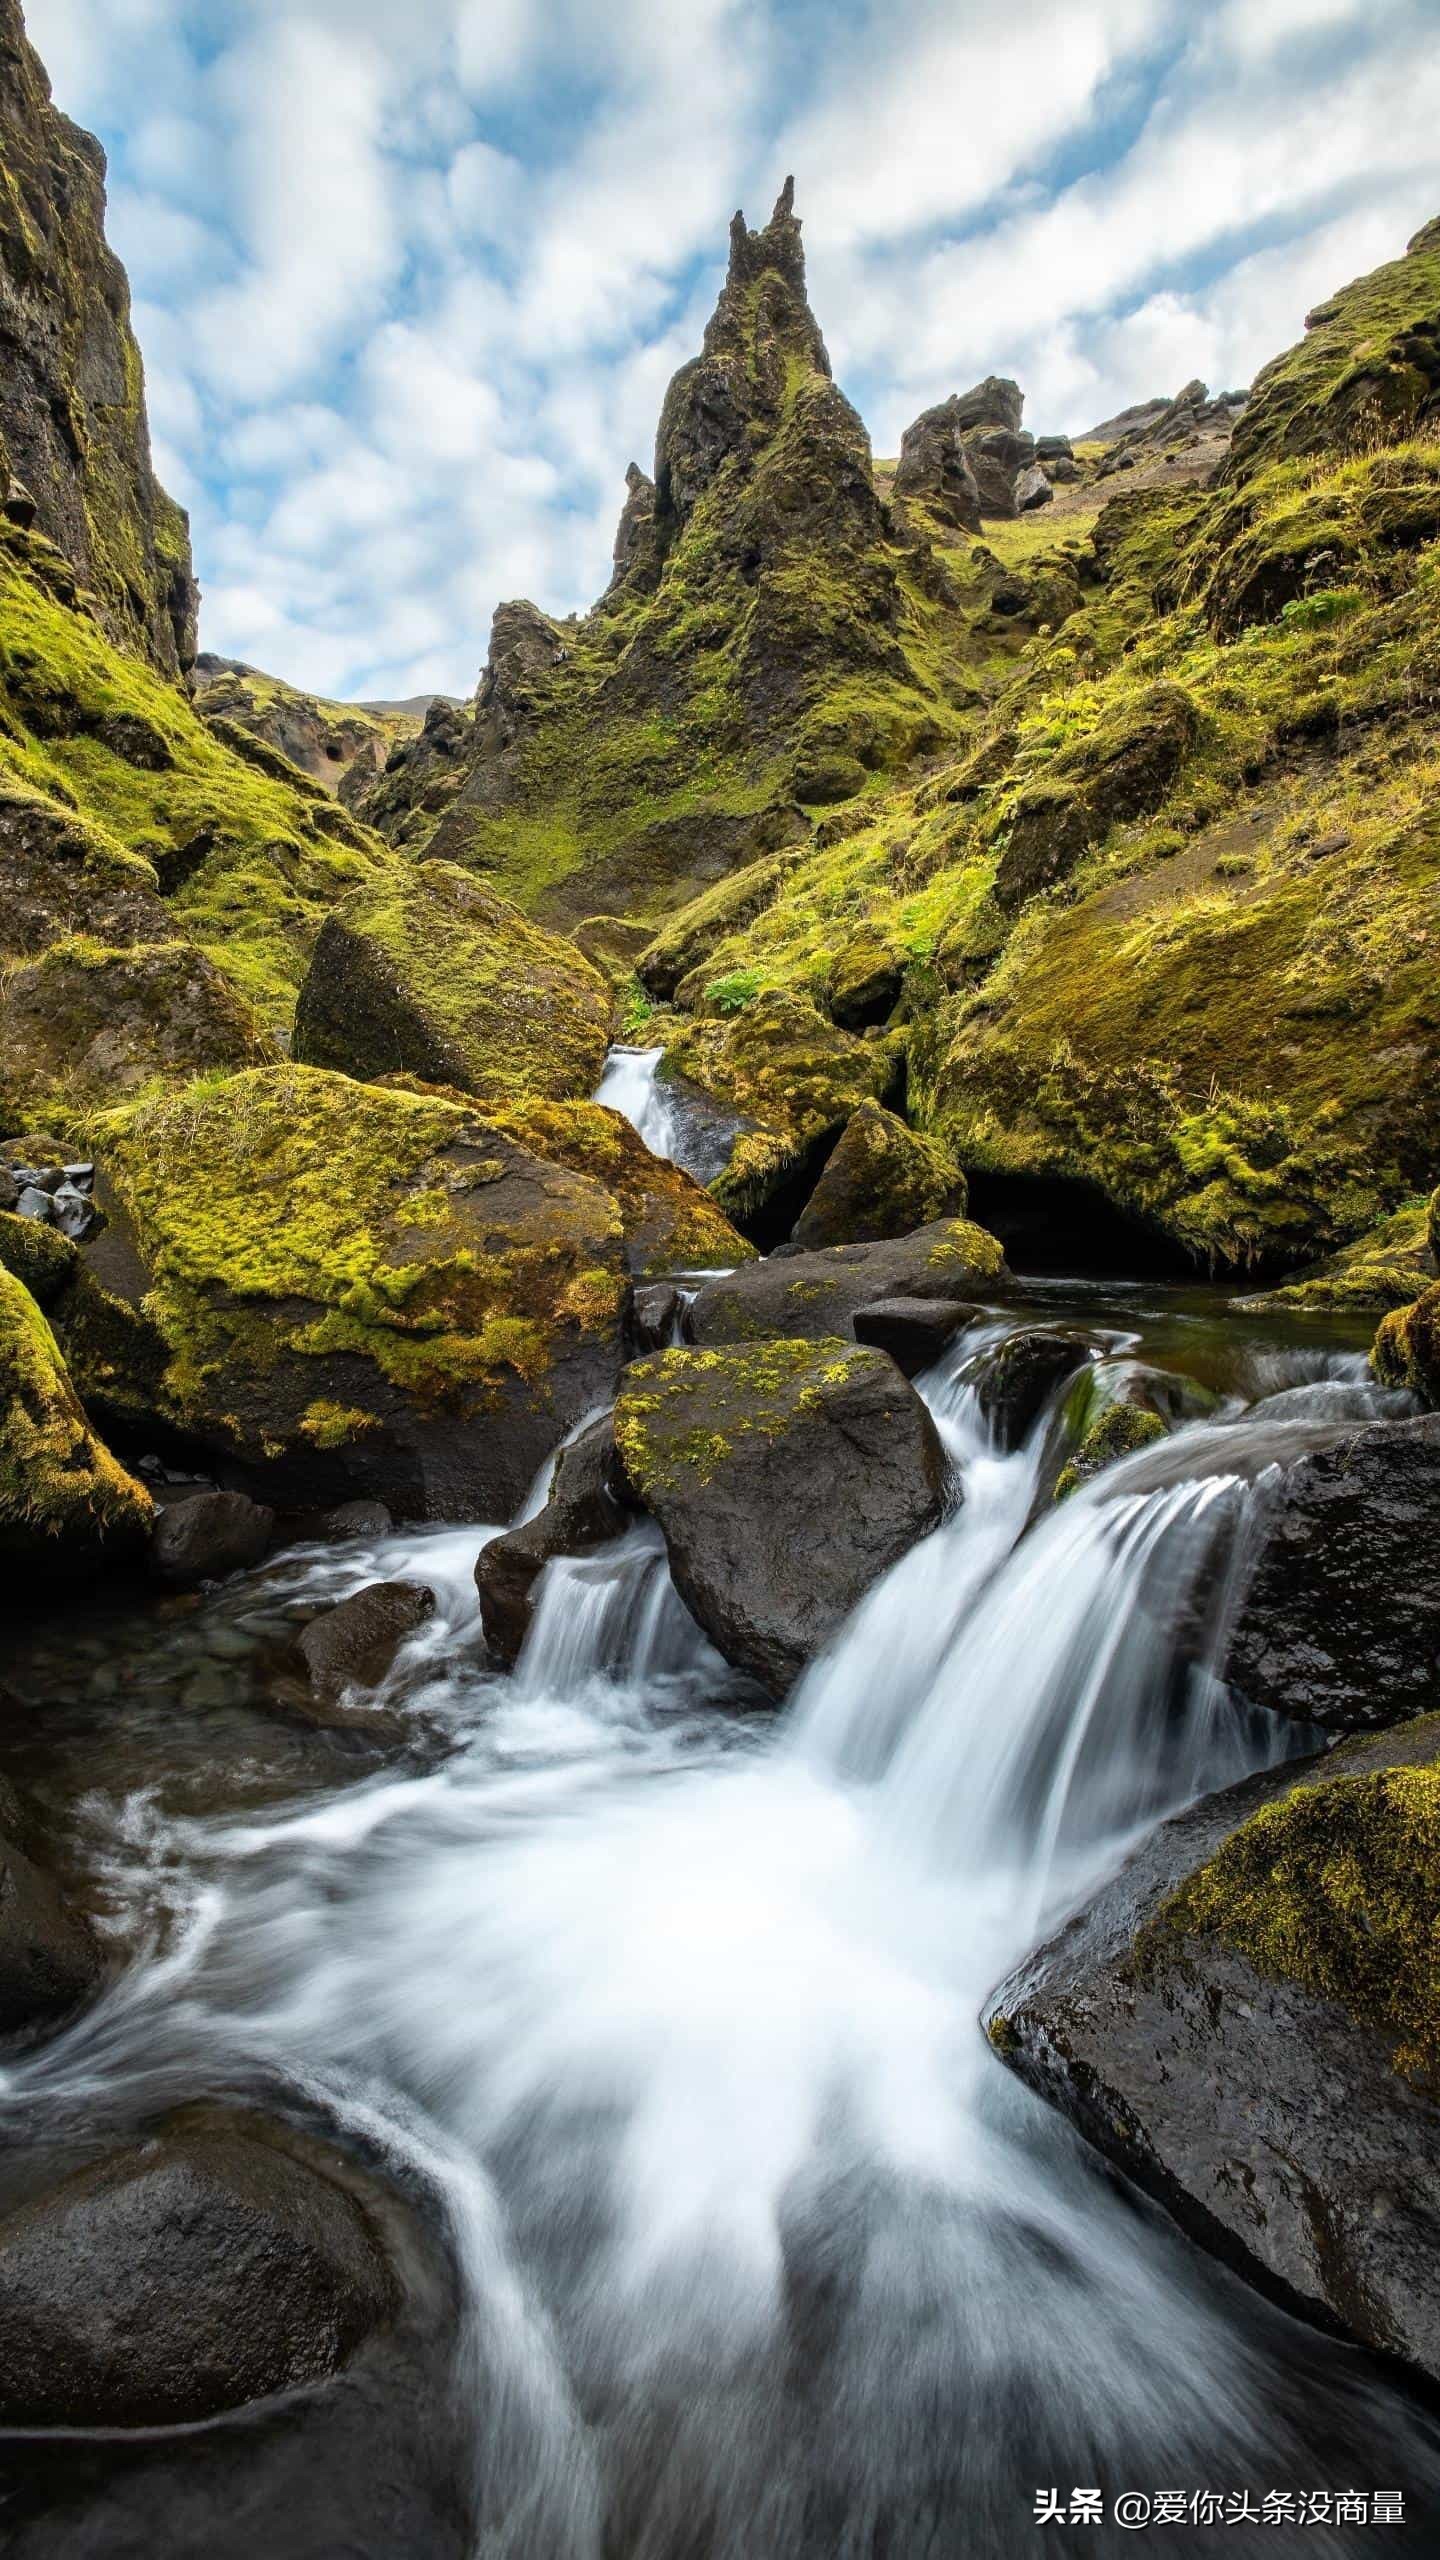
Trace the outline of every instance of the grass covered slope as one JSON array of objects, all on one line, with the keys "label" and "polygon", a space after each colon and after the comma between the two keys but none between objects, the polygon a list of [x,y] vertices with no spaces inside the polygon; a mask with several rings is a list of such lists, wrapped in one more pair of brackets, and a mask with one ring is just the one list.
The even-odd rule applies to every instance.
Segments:
[{"label": "grass covered slope", "polygon": [[[817,1044],[858,1020],[908,1056],[910,1114],[972,1171],[1088,1180],[1204,1260],[1286,1274],[1362,1238],[1433,1182],[1440,1158],[1440,453],[1429,367],[1440,336],[1440,228],[1430,227],[1403,260],[1337,295],[1305,345],[1262,375],[1224,486],[1124,495],[1048,554],[1078,599],[1062,626],[1033,635],[961,752],[825,818],[810,846],[749,867],[668,921],[638,965],[644,985],[679,1011],[651,1023],[697,1081],[733,1095],[750,1012],[783,998],[817,1016]],[[1316,425],[1300,436],[1295,380],[1312,386]],[[785,1124],[783,1089],[756,1116]],[[1392,386],[1361,411],[1359,382]]]}]

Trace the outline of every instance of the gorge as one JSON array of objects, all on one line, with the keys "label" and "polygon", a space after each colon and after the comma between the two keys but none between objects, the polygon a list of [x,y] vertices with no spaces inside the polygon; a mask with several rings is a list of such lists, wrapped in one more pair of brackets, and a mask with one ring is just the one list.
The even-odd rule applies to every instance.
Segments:
[{"label": "gorge", "polygon": [[631,466],[609,590],[583,618],[503,603],[473,704],[335,705],[199,647],[187,528],[154,479],[125,279],[104,243],[103,154],[55,109],[14,0],[0,10],[0,2076],[0,2519],[16,2560],[319,2560],[958,2560],[1029,2552],[1048,2492],[1055,2550],[1123,2549],[1121,2499],[1176,2553],[1271,2549],[1277,2524],[1356,2553],[1393,2495],[1418,2550],[1440,2538],[1440,1995],[1440,1332],[1440,616],[1440,222],[1327,302],[1244,396],[1188,386],[1081,438],[1029,434],[1007,377],[953,395],[876,462],[811,313],[792,185],[758,231],[737,215],[715,316],[663,401],[653,476]]}]

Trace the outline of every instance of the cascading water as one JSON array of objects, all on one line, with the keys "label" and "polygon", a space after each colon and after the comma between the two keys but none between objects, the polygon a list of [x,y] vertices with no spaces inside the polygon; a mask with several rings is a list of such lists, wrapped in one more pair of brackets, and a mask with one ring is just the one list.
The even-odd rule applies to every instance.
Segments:
[{"label": "cascading water", "polygon": [[[473,2425],[474,2553],[502,2560],[1002,2560],[1034,2548],[1037,2485],[1226,2487],[1437,2475],[1424,2422],[1356,2357],[1294,2325],[1195,2254],[995,2062],[976,2021],[989,1989],[1151,1821],[1276,1754],[1173,1632],[1246,1541],[1265,1445],[1262,1417],[1197,1432],[1205,1462],[1150,1491],[1131,1461],[1031,1527],[1051,1417],[1016,1451],[995,1445],[977,1390],[1004,1319],[921,1384],[953,1459],[956,1500],[945,1522],[871,1593],[779,1720],[756,1714],[678,1604],[653,1530],[549,1567],[519,1674],[504,1682],[483,1667],[470,1576],[476,1532],[393,1539],[365,1553],[302,1553],[265,1579],[271,1606],[334,1598],[380,1572],[421,1574],[441,1604],[410,1661],[410,1708],[449,1738],[444,1758],[239,1819],[168,1815],[153,1795],[114,1809],[110,1888],[142,1951],[111,1992],[64,2034],[0,2072],[6,2122],[66,2120],[201,2089],[298,2080],[341,2122],[380,2127],[447,2216],[465,2295],[457,2425]],[[1164,2548],[1199,2554],[1214,2538],[1179,2525]],[[1357,2539],[1318,2528],[1306,2548],[1342,2553]],[[1107,2548],[1094,2528],[1050,2547]],[[1226,2548],[1272,2547],[1241,2529]]]},{"label": "cascading water", "polygon": [[611,1048],[595,1098],[630,1121],[653,1154],[667,1161],[677,1156],[677,1131],[663,1084],[658,1081],[658,1069],[663,1060],[664,1050],[618,1046]]}]

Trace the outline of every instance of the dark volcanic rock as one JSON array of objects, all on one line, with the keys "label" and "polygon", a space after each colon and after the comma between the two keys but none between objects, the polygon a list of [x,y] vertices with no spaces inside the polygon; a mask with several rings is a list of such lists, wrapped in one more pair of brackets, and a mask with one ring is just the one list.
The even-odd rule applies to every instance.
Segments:
[{"label": "dark volcanic rock", "polygon": [[1000,1247],[984,1230],[965,1220],[941,1220],[906,1237],[880,1243],[839,1246],[820,1251],[777,1254],[712,1282],[698,1293],[689,1316],[690,1335],[700,1345],[754,1341],[769,1336],[813,1339],[848,1332],[856,1309],[883,1298],[954,1299],[1007,1276]]},{"label": "dark volcanic rock", "polygon": [[[297,1651],[304,1663],[315,1702],[330,1715],[339,1710],[350,1691],[371,1692],[384,1682],[406,1640],[435,1613],[435,1594],[425,1585],[404,1580],[369,1585],[314,1620],[298,1639]],[[367,1715],[362,1705],[358,1720],[363,1724]]]},{"label": "dark volcanic rock", "polygon": [[611,1415],[596,1421],[560,1453],[547,1505],[532,1519],[487,1544],[476,1563],[476,1578],[484,1630],[493,1652],[506,1664],[517,1660],[530,1624],[535,1584],[544,1565],[554,1556],[580,1553],[619,1537],[633,1516],[634,1505],[620,1471]]},{"label": "dark volcanic rock", "polygon": [[[1440,2375],[1440,2226],[1433,2183],[1440,2128],[1433,2073],[1417,2068],[1387,2007],[1398,1920],[1422,1947],[1437,1925],[1434,1849],[1440,1720],[1432,1716],[1209,1798],[1157,1832],[1113,1884],[993,1995],[989,2033],[998,2052],[1209,2247],[1294,2307]],[[1417,1871],[1406,1829],[1423,1831],[1427,1847]]]},{"label": "dark volcanic rock", "polygon": [[666,1282],[657,1282],[636,1290],[632,1303],[631,1328],[638,1352],[661,1350],[673,1342],[684,1304],[678,1289]]},{"label": "dark volcanic rock", "polygon": [[158,1510],[150,1544],[150,1568],[161,1579],[177,1588],[189,1588],[257,1565],[268,1552],[274,1537],[275,1513],[235,1492],[202,1492]]},{"label": "dark volcanic rock", "polygon": [[[13,1839],[0,1834],[0,2038],[59,2021],[89,1995],[100,1976],[100,1956],[89,1931],[71,1911],[54,1881]],[[0,1810],[9,1822],[11,1808],[0,1800]]]},{"label": "dark volcanic rock", "polygon": [[193,2421],[334,2373],[391,2308],[392,2284],[366,2221],[343,2187],[257,2134],[236,2130],[172,2133],[92,2167],[15,2211],[0,2226],[0,2416],[7,2425],[142,2427]]},{"label": "dark volcanic rock", "polygon": [[917,1376],[935,1364],[957,1335],[982,1318],[982,1310],[970,1302],[948,1299],[926,1299],[898,1296],[863,1305],[854,1311],[852,1325],[856,1342],[888,1352],[907,1377]]},{"label": "dark volcanic rock", "polygon": [[979,532],[981,521],[980,494],[964,445],[962,403],[957,396],[922,413],[904,432],[893,487],[896,499],[922,499],[941,520],[971,532]]},{"label": "dark volcanic rock", "polygon": [[999,1346],[979,1385],[980,1401],[996,1438],[1007,1447],[1017,1447],[1026,1437],[1057,1387],[1089,1362],[1092,1348],[1083,1335],[1059,1331],[1049,1332],[1037,1329],[1013,1333]]},{"label": "dark volcanic rock", "polygon": [[1223,1671],[1228,1681],[1259,1705],[1339,1731],[1392,1724],[1432,1696],[1440,1648],[1440,1582],[1435,1569],[1435,1527],[1440,1515],[1440,1415],[1350,1431],[1331,1446],[1304,1451],[1284,1466],[1266,1509],[1266,1540],[1232,1627]]},{"label": "dark volcanic rock", "polygon": [[946,1483],[945,1457],[928,1412],[886,1355],[834,1340],[777,1342],[718,1352],[668,1351],[626,1372],[614,1420],[621,1461],[635,1495],[661,1524],[677,1589],[696,1620],[727,1660],[781,1698],[875,1580],[940,1519]]}]

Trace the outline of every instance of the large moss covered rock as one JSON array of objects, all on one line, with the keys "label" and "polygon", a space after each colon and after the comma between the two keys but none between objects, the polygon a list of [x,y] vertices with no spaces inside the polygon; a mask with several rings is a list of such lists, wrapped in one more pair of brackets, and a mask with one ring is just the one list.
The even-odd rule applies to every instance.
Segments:
[{"label": "large moss covered rock", "polygon": [[1440,2377],[1440,2224],[1433,2209],[1440,2023],[1434,1950],[1440,1926],[1440,1718],[1430,1717],[1343,1745],[1321,1762],[1261,1777],[1202,1803],[1156,1833],[1117,1880],[995,1994],[989,2029],[995,2049],[1200,2239],[1291,2305]]},{"label": "large moss covered rock", "polygon": [[837,1027],[806,997],[782,989],[757,992],[743,981],[721,981],[711,988],[705,1014],[665,1025],[666,1070],[732,1106],[745,1122],[726,1169],[713,1186],[721,1206],[741,1224],[762,1227],[772,1206],[803,1185],[806,1165],[864,1101],[880,1096],[893,1078],[895,1057],[882,1041],[866,1041]]},{"label": "large moss covered rock", "polygon": [[437,1096],[376,1089],[312,1068],[251,1071],[118,1116],[104,1140],[111,1227],[93,1257],[116,1277],[121,1250],[131,1251],[147,1324],[167,1349],[158,1417],[223,1462],[247,1489],[304,1505],[372,1494],[406,1515],[507,1518],[554,1440],[608,1390],[617,1368],[626,1289],[620,1211],[601,1184],[541,1158],[464,1104]]},{"label": "large moss covered rock", "polygon": [[1421,1397],[1428,1407],[1440,1407],[1440,1283],[1424,1292],[1416,1301],[1387,1315],[1378,1330],[1372,1356],[1373,1371],[1381,1384],[1407,1390]]},{"label": "large moss covered rock", "polygon": [[908,1128],[897,1116],[871,1100],[855,1111],[793,1230],[793,1242],[807,1250],[900,1237],[942,1218],[962,1218],[968,1201],[964,1175],[943,1147]]},{"label": "large moss covered rock", "polygon": [[871,1584],[941,1517],[946,1477],[944,1454],[925,1406],[886,1354],[824,1337],[713,1351],[667,1350],[627,1370],[615,1412],[615,1442],[633,1495],[660,1521],[677,1589],[699,1623],[728,1660],[781,1697]]},{"label": "large moss covered rock", "polygon": [[294,1054],[305,1062],[372,1079],[400,1072],[446,1084],[496,1105],[528,1093],[553,1099],[589,1098],[599,1081],[609,1037],[612,1000],[606,980],[570,941],[544,932],[472,875],[447,864],[427,861],[390,882],[359,892],[323,924],[297,1006]]},{"label": "large moss covered rock", "polygon": [[617,1201],[622,1221],[627,1266],[635,1275],[734,1267],[754,1260],[756,1248],[734,1227],[711,1195],[677,1164],[655,1156],[629,1121],[610,1108],[590,1102],[535,1101],[520,1102],[495,1113],[496,1121],[535,1153],[602,1183]]},{"label": "large moss covered rock", "polygon": [[250,1006],[212,961],[192,944],[177,939],[116,949],[78,937],[56,944],[39,959],[11,970],[0,990],[0,1123],[20,1125],[59,1095],[70,1108],[105,1104],[162,1076],[185,1077],[204,1069],[244,1066],[275,1056],[274,1047]]},{"label": "large moss covered rock", "polygon": [[1196,739],[1199,724],[1193,701],[1181,686],[1166,683],[1138,691],[1081,743],[1058,756],[1046,776],[1023,786],[1011,813],[995,881],[995,894],[1002,907],[1010,910],[1069,875],[1088,848],[1100,841],[1117,821],[1134,819],[1161,806]]},{"label": "large moss covered rock", "polygon": [[48,1323],[26,1288],[0,1265],[0,1558],[19,1579],[85,1572],[101,1562],[123,1561],[141,1548],[153,1517],[150,1496],[116,1461],[90,1428]]}]

